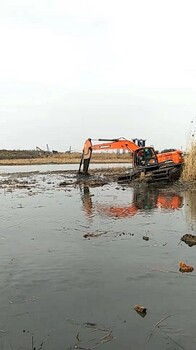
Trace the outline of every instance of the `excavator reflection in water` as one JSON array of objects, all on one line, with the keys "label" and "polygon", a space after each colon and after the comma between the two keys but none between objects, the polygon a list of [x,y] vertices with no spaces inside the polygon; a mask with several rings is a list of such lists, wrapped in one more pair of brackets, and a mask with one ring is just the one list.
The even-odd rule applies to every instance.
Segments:
[{"label": "excavator reflection in water", "polygon": [[81,184],[80,187],[80,191],[82,203],[84,212],[87,217],[91,217],[93,213],[94,209],[93,208],[93,204],[90,192],[89,186],[88,186],[84,184],[83,187]]},{"label": "excavator reflection in water", "polygon": [[92,217],[96,213],[102,216],[105,216],[119,218],[124,218],[131,217],[142,211],[150,211],[154,209],[159,208],[165,210],[176,210],[182,207],[183,203],[183,197],[176,193],[169,192],[156,188],[150,189],[142,191],[138,188],[133,188],[133,195],[130,204],[124,204],[124,205],[112,202],[112,204],[101,204],[96,202],[98,201],[93,202],[92,197],[89,186],[85,185],[81,185],[80,188],[81,196],[83,207],[84,212],[87,217]]}]

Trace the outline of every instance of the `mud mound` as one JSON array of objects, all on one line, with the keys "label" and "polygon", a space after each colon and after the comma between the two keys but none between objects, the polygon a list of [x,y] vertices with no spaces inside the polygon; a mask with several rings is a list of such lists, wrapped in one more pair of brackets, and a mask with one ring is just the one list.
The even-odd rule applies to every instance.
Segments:
[{"label": "mud mound", "polygon": [[181,241],[185,242],[188,246],[192,247],[192,246],[196,245],[196,236],[191,234],[186,234],[182,236]]}]

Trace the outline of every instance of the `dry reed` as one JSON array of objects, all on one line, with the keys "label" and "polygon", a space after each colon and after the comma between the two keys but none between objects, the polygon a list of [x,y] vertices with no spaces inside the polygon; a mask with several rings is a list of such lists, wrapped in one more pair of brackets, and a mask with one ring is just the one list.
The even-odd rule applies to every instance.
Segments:
[{"label": "dry reed", "polygon": [[194,142],[191,147],[185,158],[185,164],[182,176],[183,180],[188,181],[195,181],[196,179],[196,142]]}]

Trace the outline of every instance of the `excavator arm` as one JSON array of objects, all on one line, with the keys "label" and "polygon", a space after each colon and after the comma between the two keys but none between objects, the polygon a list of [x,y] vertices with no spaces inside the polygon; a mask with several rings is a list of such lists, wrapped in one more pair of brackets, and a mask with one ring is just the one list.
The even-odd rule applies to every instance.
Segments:
[{"label": "excavator arm", "polygon": [[98,141],[105,141],[107,142],[92,145],[92,150],[96,151],[101,150],[110,150],[119,149],[128,150],[129,152],[133,152],[138,149],[139,149],[139,146],[138,146],[132,141],[122,138],[120,139],[98,139]]}]

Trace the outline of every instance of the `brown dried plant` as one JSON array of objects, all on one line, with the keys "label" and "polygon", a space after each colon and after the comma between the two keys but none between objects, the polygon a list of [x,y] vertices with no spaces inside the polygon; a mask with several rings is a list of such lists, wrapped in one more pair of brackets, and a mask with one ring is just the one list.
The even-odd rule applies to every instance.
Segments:
[{"label": "brown dried plant", "polygon": [[196,142],[192,143],[192,144],[190,149],[185,157],[185,164],[182,176],[183,180],[188,181],[192,181],[196,180]]}]

